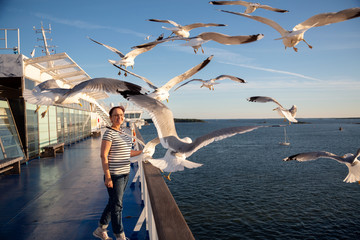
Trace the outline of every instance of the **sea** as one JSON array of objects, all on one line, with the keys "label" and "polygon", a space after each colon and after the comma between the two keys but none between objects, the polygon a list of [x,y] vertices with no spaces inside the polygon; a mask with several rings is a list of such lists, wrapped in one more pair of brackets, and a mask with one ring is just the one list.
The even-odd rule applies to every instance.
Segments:
[{"label": "sea", "polygon": [[[175,123],[179,137],[189,137],[193,140],[202,135],[221,128],[234,126],[283,125],[279,127],[267,127],[214,142],[198,150],[188,160],[203,164],[200,168],[171,173],[171,181],[165,180],[188,225],[196,239],[353,239],[360,239],[360,184],[342,182],[348,173],[347,166],[331,159],[321,159],[306,162],[282,161],[286,157],[302,152],[327,151],[341,156],[347,153],[355,153],[360,147],[360,119],[337,119],[298,119],[301,123],[289,125],[281,119],[208,120],[201,122]],[[152,125],[142,127],[141,133],[145,141],[153,139],[156,135],[156,128]],[[157,146],[154,158],[163,156],[165,152],[161,146]],[[290,145],[284,146],[278,143],[284,141],[284,126]]]}]

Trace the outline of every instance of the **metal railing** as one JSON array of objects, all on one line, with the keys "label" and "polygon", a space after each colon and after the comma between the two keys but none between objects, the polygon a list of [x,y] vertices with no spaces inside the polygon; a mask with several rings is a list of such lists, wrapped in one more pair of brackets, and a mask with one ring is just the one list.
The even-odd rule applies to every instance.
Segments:
[{"label": "metal railing", "polygon": [[[17,29],[0,29],[0,31],[4,31],[4,37],[2,38],[0,38],[0,40],[4,40],[4,48],[2,47],[1,46],[0,50],[12,50],[15,52],[13,53],[19,54],[20,52],[20,31],[17,27]],[[8,31],[16,31],[17,33],[17,45],[9,48],[8,45]]]},{"label": "metal railing", "polygon": [[[141,220],[146,220],[146,228],[148,231],[150,240],[169,240],[167,239],[176,240],[191,240],[195,239],[175,201],[163,177],[160,172],[160,170],[149,163],[142,162],[138,162],[138,171],[134,179],[138,177],[141,184],[141,197],[144,204],[144,208],[139,218],[138,224],[135,228],[141,228]],[[136,128],[136,132],[138,139],[141,136]]]}]

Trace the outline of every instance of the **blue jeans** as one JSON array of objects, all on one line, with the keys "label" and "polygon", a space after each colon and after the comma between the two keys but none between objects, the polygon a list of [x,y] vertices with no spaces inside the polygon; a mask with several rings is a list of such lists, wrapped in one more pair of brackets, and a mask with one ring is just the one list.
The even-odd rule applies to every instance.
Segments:
[{"label": "blue jeans", "polygon": [[109,197],[109,200],[102,214],[100,221],[100,226],[108,226],[111,220],[112,227],[114,234],[119,234],[124,231],[122,221],[122,213],[123,205],[122,201],[124,192],[129,178],[129,174],[122,175],[110,175],[113,183],[113,188],[107,188],[108,193]]}]

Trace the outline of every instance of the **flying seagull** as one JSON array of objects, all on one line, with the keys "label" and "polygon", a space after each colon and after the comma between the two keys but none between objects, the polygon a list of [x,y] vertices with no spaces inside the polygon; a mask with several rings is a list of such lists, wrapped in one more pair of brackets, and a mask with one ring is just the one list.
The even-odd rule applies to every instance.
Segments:
[{"label": "flying seagull", "polygon": [[297,109],[296,105],[294,105],[289,109],[285,109],[278,101],[273,98],[264,96],[254,96],[247,99],[250,102],[261,102],[259,103],[273,102],[279,106],[280,107],[278,107],[272,110],[274,111],[276,110],[279,114],[279,115],[283,117],[289,121],[289,125],[292,122],[298,122],[295,118],[297,110]]},{"label": "flying seagull", "polygon": [[185,159],[187,158],[181,153],[172,154],[169,149],[162,158],[156,158],[156,159],[152,157],[155,151],[155,147],[160,143],[160,139],[157,137],[147,143],[144,148],[142,154],[135,157],[130,158],[130,162],[137,162],[141,161],[146,162],[150,162],[154,166],[158,168],[163,172],[167,172],[169,173],[165,178],[171,181],[170,176],[172,172],[183,171],[185,167],[190,169],[199,167],[203,165],[203,164],[196,163]]},{"label": "flying seagull", "polygon": [[186,46],[191,46],[194,50],[195,53],[197,53],[198,49],[201,48],[203,53],[202,44],[203,44],[211,40],[226,45],[235,45],[248,43],[256,41],[261,39],[265,36],[262,34],[250,35],[240,36],[242,35],[236,36],[231,36],[215,32],[204,32],[194,37],[185,38],[179,37],[171,37],[163,39],[159,41],[155,41],[132,47],[133,48],[145,48],[165,42],[176,40],[184,40],[187,42],[181,45]]},{"label": "flying seagull", "polygon": [[[149,45],[151,46],[135,49],[129,52],[125,55],[121,52],[115,48],[97,41],[89,37],[88,37],[90,40],[96,43],[105,47],[111,51],[119,55],[121,59],[118,61],[112,60],[108,60],[111,64],[115,64],[118,65],[126,67],[124,68],[131,66],[133,69],[133,67],[135,63],[134,61],[137,56],[145,52],[149,51],[157,45]],[[155,42],[162,39],[163,38],[163,34],[158,37],[158,38]]]},{"label": "flying seagull", "polygon": [[318,27],[330,24],[344,21],[359,17],[360,15],[360,7],[353,8],[347,9],[337,12],[322,13],[313,16],[301,23],[295,26],[292,31],[284,30],[279,24],[272,20],[263,17],[257,16],[253,16],[237,12],[228,11],[224,10],[220,10],[220,11],[238,15],[246,17],[263,23],[268,25],[273,28],[281,34],[281,38],[275,39],[278,40],[282,39],[284,45],[286,50],[287,47],[292,48],[297,52],[298,50],[295,46],[301,41],[305,42],[309,48],[313,47],[307,43],[304,38],[304,33],[308,30],[313,27]]},{"label": "flying seagull", "polygon": [[202,82],[202,84],[200,87],[200,88],[205,87],[209,89],[210,90],[214,90],[214,84],[220,84],[214,81],[229,79],[240,83],[246,83],[246,81],[240,78],[234,76],[228,75],[220,75],[215,78],[209,79],[210,80],[197,79],[193,79],[186,82],[181,85],[174,90],[175,91],[181,87],[191,82],[196,81]]},{"label": "flying seagull", "polygon": [[295,160],[301,162],[309,161],[314,160],[321,158],[328,158],[333,159],[347,166],[349,171],[347,176],[346,177],[343,181],[347,183],[352,183],[358,181],[360,185],[360,162],[358,158],[360,155],[360,149],[358,149],[356,155],[351,154],[353,153],[348,153],[342,156],[339,156],[335,154],[328,152],[323,151],[315,152],[299,153],[283,159],[283,161],[288,161]]},{"label": "flying seagull", "polygon": [[211,40],[225,45],[235,45],[248,43],[256,41],[261,39],[265,36],[262,34],[251,35],[241,36],[231,36],[215,32],[203,32],[196,36],[190,38],[184,39],[182,39],[188,41],[185,43],[181,45],[186,46],[191,46],[196,54],[199,48],[201,48],[202,52],[203,54],[204,52],[201,45]]},{"label": "flying seagull", "polygon": [[[82,92],[83,91],[76,92],[76,94],[68,95],[74,90],[59,80],[55,80],[51,79],[43,82],[35,86],[32,90],[24,89],[23,94],[24,99],[28,102],[35,105],[45,105],[49,107],[40,115],[44,118],[49,109],[50,106],[56,104],[63,104],[61,105],[70,104],[78,104],[82,106],[80,99],[85,100],[95,105],[99,108],[106,112],[101,105],[100,105],[86,94],[86,92],[91,92],[91,90]],[[113,82],[114,86],[118,86],[116,85],[119,84],[117,79],[113,79],[109,80],[101,78],[97,78],[95,79],[91,79],[83,82],[80,84],[87,84],[87,81],[93,81],[94,83],[102,81],[106,81]],[[35,112],[39,110],[40,106],[38,106]],[[143,88],[141,91],[146,92]],[[63,97],[67,95],[69,97]],[[112,93],[117,93],[116,91]]]},{"label": "flying seagull", "polygon": [[260,8],[276,12],[285,13],[290,11],[286,10],[275,8],[272,7],[267,5],[263,5],[259,3],[248,2],[244,1],[211,1],[208,3],[215,5],[241,5],[246,7],[245,14],[253,13],[256,9]]},{"label": "flying seagull", "polygon": [[170,28],[164,27],[162,28],[172,31],[171,35],[174,34],[181,37],[185,37],[186,38],[190,36],[190,30],[194,29],[195,28],[203,27],[222,26],[228,26],[224,24],[208,23],[195,23],[183,26],[171,20],[166,20],[152,19],[148,19],[148,21],[157,22],[168,23],[173,25],[175,27]]},{"label": "flying seagull", "polygon": [[[59,80],[55,80],[51,79],[52,80],[47,80],[35,86],[32,90],[26,89],[24,89],[23,94],[24,99],[28,102],[35,105],[39,105],[38,106],[35,111],[35,114],[40,109],[41,105],[43,105],[47,106],[47,109],[43,112],[41,113],[41,117],[44,118],[49,109],[50,106],[53,105],[56,100],[61,96],[66,93],[69,89],[64,87],[64,83],[63,82]],[[75,103],[77,103],[81,105],[80,101]]]},{"label": "flying seagull", "polygon": [[160,101],[168,100],[169,96],[169,92],[174,86],[183,81],[189,78],[198,72],[202,69],[212,60],[213,56],[212,54],[211,56],[206,59],[201,63],[195,66],[183,73],[169,80],[166,84],[159,88],[154,85],[151,81],[146,78],[131,72],[127,70],[115,65],[117,67],[125,72],[130,74],[143,80],[153,89],[154,89],[153,92],[149,93],[148,96],[149,96],[156,99]]}]

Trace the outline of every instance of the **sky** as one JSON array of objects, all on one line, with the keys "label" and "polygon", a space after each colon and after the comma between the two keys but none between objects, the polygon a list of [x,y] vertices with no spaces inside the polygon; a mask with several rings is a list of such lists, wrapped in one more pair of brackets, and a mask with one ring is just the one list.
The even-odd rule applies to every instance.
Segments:
[{"label": "sky", "polygon": [[[252,96],[268,96],[274,98],[286,108],[296,105],[298,109],[296,118],[360,117],[360,18],[320,27],[312,28],[305,33],[305,39],[314,49],[309,49],[303,41],[297,45],[298,53],[291,49],[285,49],[281,40],[274,40],[281,35],[269,26],[245,17],[217,11],[221,9],[237,12],[244,12],[244,6],[218,6],[209,4],[207,0],[145,0],[127,1],[113,0],[99,1],[14,0],[0,0],[0,28],[20,28],[20,52],[29,57],[35,46],[43,44],[36,39],[42,36],[34,32],[33,27],[40,28],[42,22],[45,27],[51,26],[51,33],[46,35],[53,40],[47,44],[55,46],[55,53],[65,52],[93,78],[102,77],[116,78],[147,87],[142,80],[131,76],[118,75],[118,70],[107,61],[119,59],[118,55],[101,46],[89,41],[89,37],[116,48],[125,54],[134,46],[147,42],[146,37],[151,35],[153,40],[163,32],[167,37],[171,32],[161,27],[172,27],[170,24],[145,21],[151,18],[172,20],[182,25],[198,22],[227,24],[227,27],[213,27],[192,29],[189,36],[195,36],[202,32],[217,32],[229,35],[241,35],[264,34],[264,38],[252,43],[237,45],[224,45],[210,41],[203,45],[204,52],[194,53],[191,47],[183,46],[178,42],[160,44],[151,50],[136,57],[134,68],[129,70],[150,80],[157,86],[161,86],[171,79],[203,61],[211,55],[215,56],[206,67],[189,79],[195,78],[207,80],[222,74],[237,76],[247,81],[246,85],[227,80],[221,81],[212,92],[205,88],[200,88],[201,84],[197,82],[187,85],[176,91],[171,90],[168,106],[176,118],[220,119],[263,118],[280,118],[276,111],[271,110],[277,106],[273,103],[253,103],[245,100]],[[353,7],[360,7],[360,0],[307,0],[299,1],[279,0],[265,1],[259,2],[274,7],[289,10],[286,14],[259,9],[252,14],[272,19],[288,30],[317,13],[334,12]],[[118,104],[126,101],[120,96],[112,95],[104,102]],[[8,32],[8,42],[16,41],[15,32]],[[44,55],[37,47],[35,57]],[[2,54],[11,52],[0,50]],[[5,44],[0,40],[1,47]]]}]

